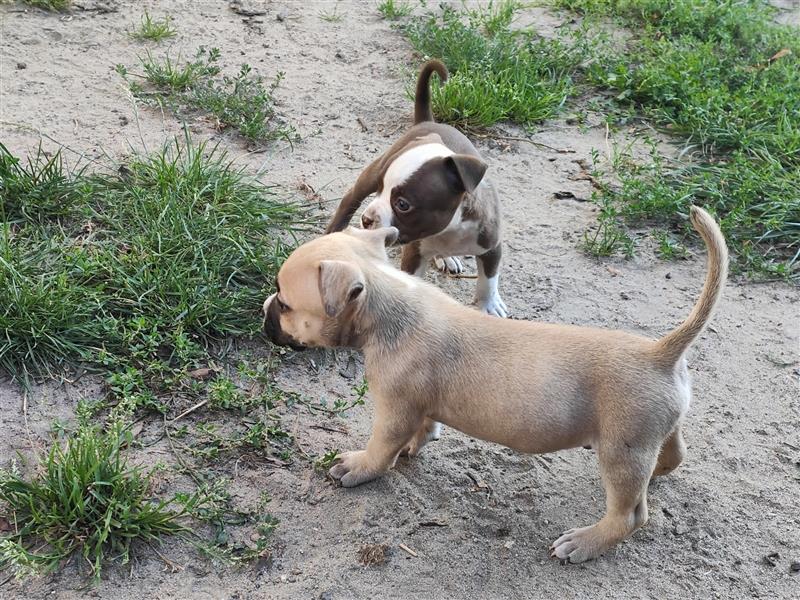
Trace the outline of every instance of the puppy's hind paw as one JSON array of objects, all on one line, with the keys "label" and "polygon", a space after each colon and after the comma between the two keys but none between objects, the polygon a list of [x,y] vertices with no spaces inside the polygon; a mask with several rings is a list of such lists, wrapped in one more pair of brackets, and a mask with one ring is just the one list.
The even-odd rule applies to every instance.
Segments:
[{"label": "puppy's hind paw", "polygon": [[446,273],[453,274],[460,274],[464,272],[464,265],[460,258],[456,257],[448,257],[436,256],[434,259],[434,263],[437,269]]},{"label": "puppy's hind paw", "polygon": [[440,439],[442,427],[440,423],[431,420],[427,420],[410,441],[400,453],[401,456],[416,457],[428,442]]}]

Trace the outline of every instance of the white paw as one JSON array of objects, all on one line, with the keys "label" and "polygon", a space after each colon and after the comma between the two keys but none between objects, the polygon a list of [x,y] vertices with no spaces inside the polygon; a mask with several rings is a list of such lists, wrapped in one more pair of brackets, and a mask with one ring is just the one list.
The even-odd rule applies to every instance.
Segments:
[{"label": "white paw", "polygon": [[480,310],[488,314],[502,318],[507,318],[508,314],[508,309],[498,292],[496,291],[484,299],[479,299],[475,302]]},{"label": "white paw", "polygon": [[463,273],[465,269],[463,263],[459,257],[449,257],[435,256],[433,260],[437,269],[446,273],[455,274]]}]

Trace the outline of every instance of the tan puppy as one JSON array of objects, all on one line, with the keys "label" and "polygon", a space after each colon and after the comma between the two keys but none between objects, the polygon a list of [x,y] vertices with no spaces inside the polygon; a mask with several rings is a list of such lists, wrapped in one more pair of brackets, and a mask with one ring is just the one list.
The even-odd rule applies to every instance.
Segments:
[{"label": "tan puppy", "polygon": [[685,449],[680,426],[690,402],[690,383],[684,354],[708,321],[721,294],[727,271],[727,247],[717,224],[704,210],[692,207],[690,220],[705,242],[709,253],[707,278],[699,300],[685,322],[658,341],[619,331],[496,319],[457,303],[437,288],[388,265],[384,247],[398,236],[395,228],[367,231],[353,229],[324,236],[299,247],[287,260],[278,274],[278,293],[265,300],[265,330],[275,343],[295,346],[349,346],[363,349],[370,390],[376,406],[373,431],[365,450],[344,453],[329,473],[348,488],[371,480],[391,469],[402,450],[414,456],[428,440],[431,420],[440,421],[473,436],[496,442],[523,452],[540,453],[587,445],[596,449],[607,496],[607,514],[596,524],[564,532],[552,545],[552,556],[575,563],[596,557],[647,522],[647,485],[652,476],[668,474],[683,461]]}]

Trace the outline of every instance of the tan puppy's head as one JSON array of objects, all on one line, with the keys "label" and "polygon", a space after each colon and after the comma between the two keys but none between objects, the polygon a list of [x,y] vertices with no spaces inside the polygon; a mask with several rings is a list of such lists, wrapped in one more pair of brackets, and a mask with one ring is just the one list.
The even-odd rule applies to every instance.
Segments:
[{"label": "tan puppy's head", "polygon": [[369,262],[388,261],[385,246],[395,243],[399,231],[393,227],[371,230],[351,229],[323,236],[300,246],[285,261],[276,278],[277,292],[264,301],[264,332],[274,344],[300,350],[311,347],[355,346],[358,342],[357,328],[354,319],[364,299],[364,291],[367,284],[363,268]]}]

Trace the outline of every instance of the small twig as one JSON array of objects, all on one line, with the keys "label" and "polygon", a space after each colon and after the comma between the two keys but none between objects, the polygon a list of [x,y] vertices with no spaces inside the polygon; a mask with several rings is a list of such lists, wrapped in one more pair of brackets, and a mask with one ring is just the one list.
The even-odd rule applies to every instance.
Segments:
[{"label": "small twig", "polygon": [[543,143],[532,140],[528,138],[504,135],[486,134],[476,134],[473,136],[483,139],[497,139],[502,140],[526,142],[536,146],[545,148],[561,154],[568,153],[575,153],[575,150],[566,148],[556,148]]},{"label": "small twig", "polygon": [[185,461],[175,447],[171,436],[168,429],[169,425],[166,419],[166,414],[163,417],[163,427],[170,447],[174,456],[175,456],[177,461],[189,477],[194,481],[196,485],[201,486],[202,482],[195,476],[193,471]]},{"label": "small twig", "polygon": [[357,117],[356,119],[357,123],[361,126],[363,132],[368,132],[369,130],[368,128],[360,117]]},{"label": "small twig", "polygon": [[190,414],[196,410],[204,406],[208,401],[208,399],[205,399],[186,410],[182,413],[170,421],[171,424],[173,424],[182,418]]},{"label": "small twig", "polygon": [[449,273],[448,272],[447,277],[455,279],[477,279],[479,275],[475,274],[470,274],[460,273],[462,274],[454,273]]},{"label": "small twig", "polygon": [[413,557],[419,557],[418,553],[414,551],[414,550],[402,543],[398,545],[400,549],[404,551]]},{"label": "small twig", "polygon": [[426,521],[421,521],[417,524],[422,527],[447,527],[448,523],[443,520],[428,520]]},{"label": "small twig", "polygon": [[316,429],[343,434],[347,434],[348,432],[344,430],[338,428],[330,427],[323,425],[314,424],[309,426],[311,428]]},{"label": "small twig", "polygon": [[[29,425],[28,416],[28,394],[27,389],[23,391],[23,404],[22,409],[26,434],[31,450],[38,459],[39,455],[37,449],[32,437]],[[27,381],[26,386],[27,388]]]},{"label": "small twig", "polygon": [[235,13],[242,16],[246,17],[250,17],[267,15],[269,13],[265,10],[253,10],[242,7],[240,0],[232,0],[229,4],[229,8]]},{"label": "small twig", "polygon": [[159,558],[164,562],[166,566],[170,568],[172,573],[183,571],[185,567],[174,562],[166,557],[155,548],[152,544],[147,544]]}]

